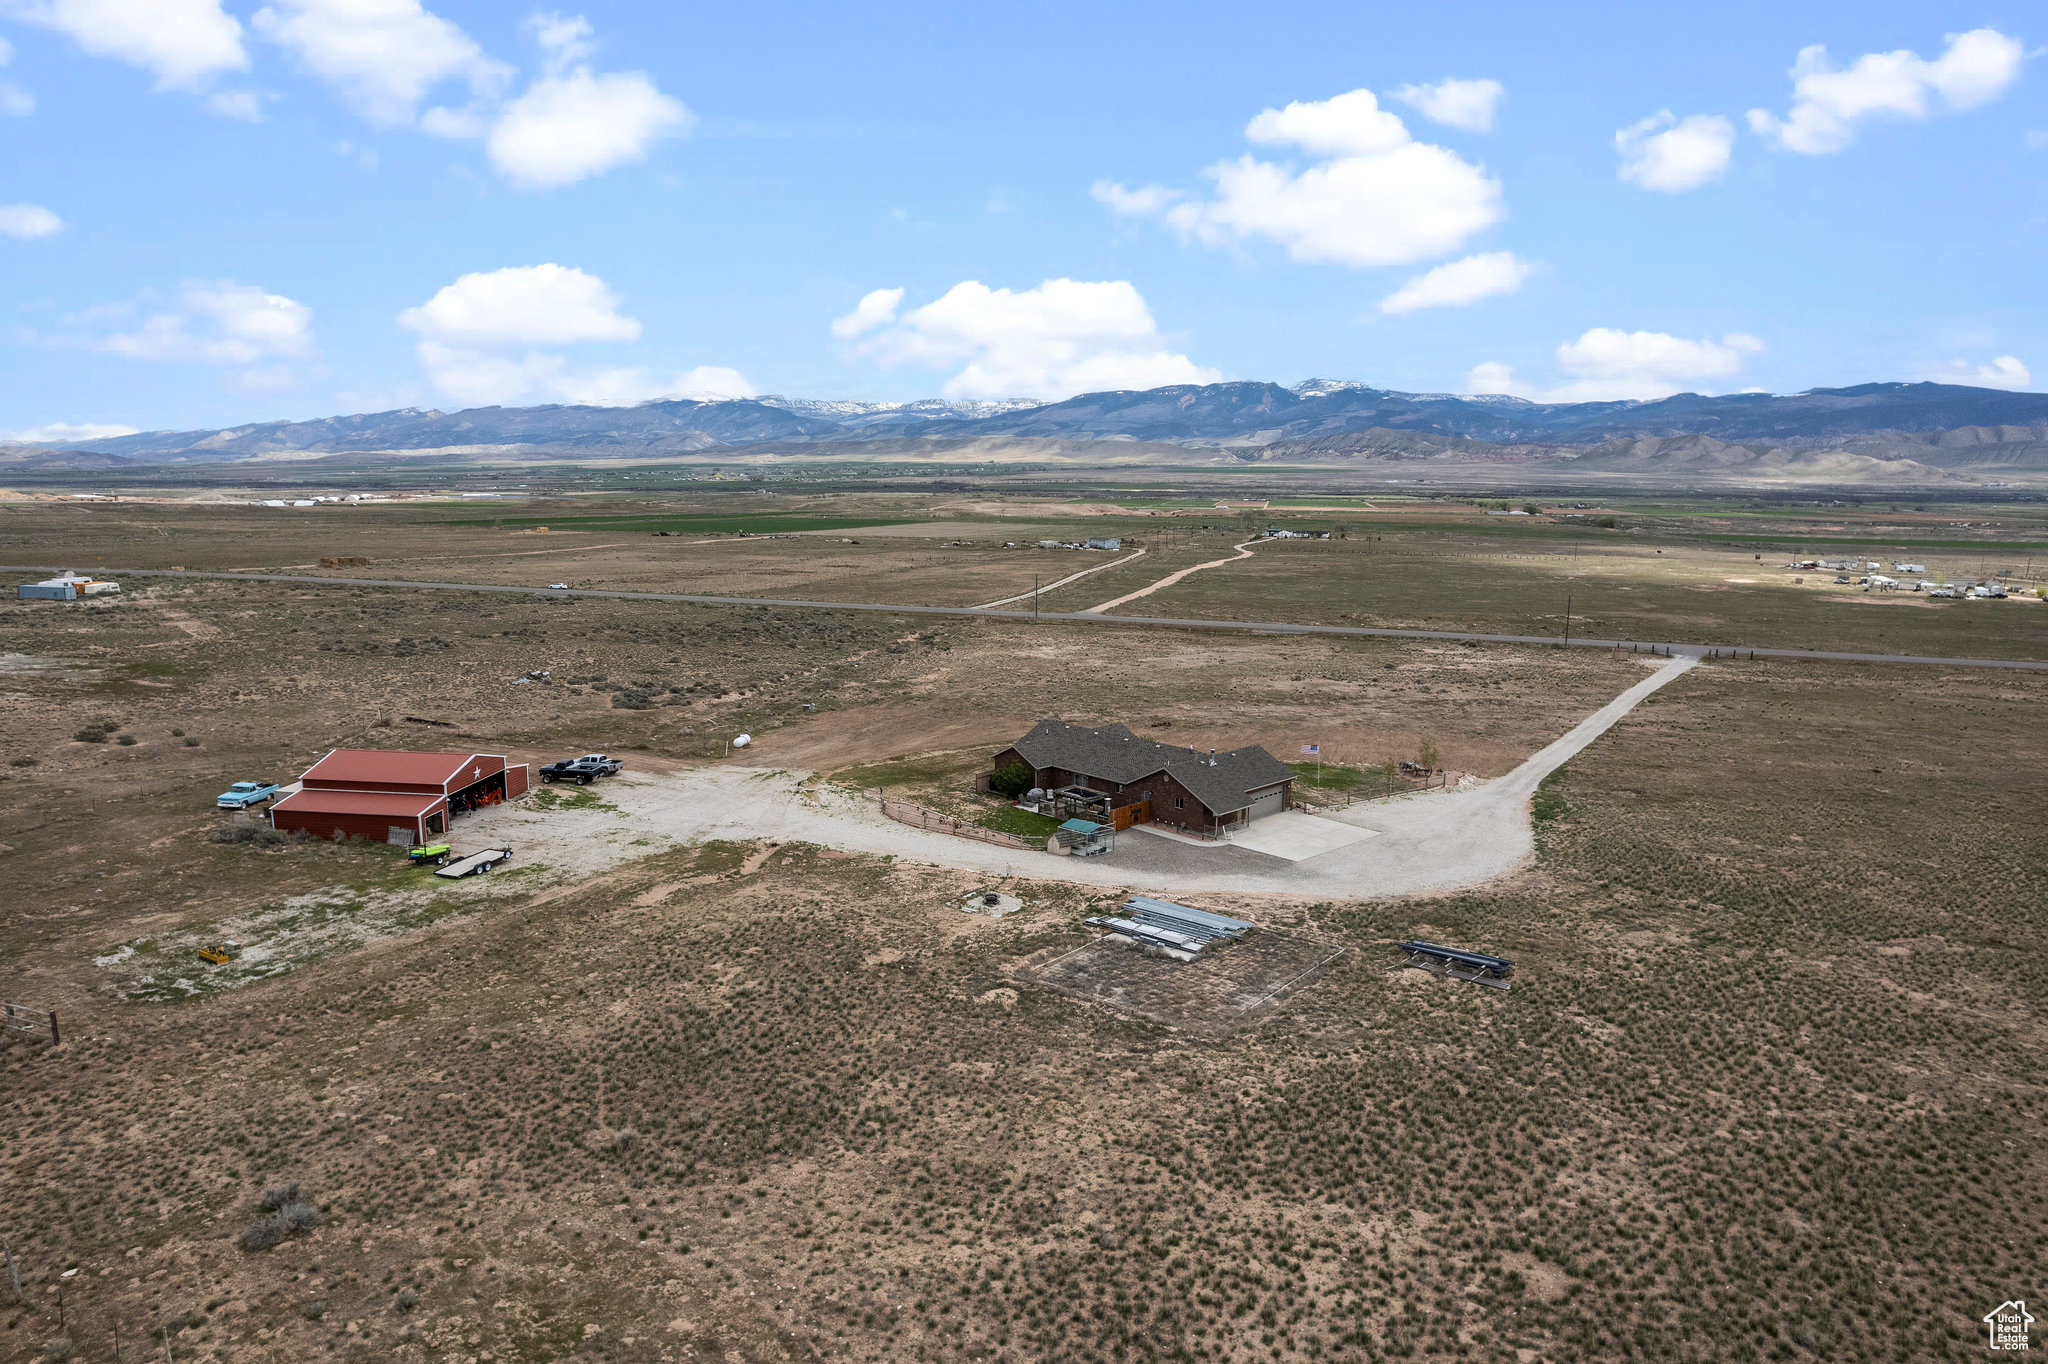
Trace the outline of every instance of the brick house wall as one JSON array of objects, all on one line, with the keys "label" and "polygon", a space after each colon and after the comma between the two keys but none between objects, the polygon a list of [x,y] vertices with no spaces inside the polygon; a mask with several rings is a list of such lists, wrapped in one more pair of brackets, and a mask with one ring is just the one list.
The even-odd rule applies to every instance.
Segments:
[{"label": "brick house wall", "polygon": [[1147,783],[1152,789],[1152,822],[1212,835],[1220,825],[1217,818],[1200,800],[1169,774],[1161,772],[1150,777]]}]

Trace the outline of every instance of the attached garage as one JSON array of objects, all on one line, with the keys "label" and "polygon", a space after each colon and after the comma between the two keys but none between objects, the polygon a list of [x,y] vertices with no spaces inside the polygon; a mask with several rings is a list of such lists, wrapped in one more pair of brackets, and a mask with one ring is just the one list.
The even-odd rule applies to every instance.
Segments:
[{"label": "attached garage", "polygon": [[1211,836],[1288,809],[1295,772],[1258,745],[1220,752],[1168,746],[1141,738],[1119,723],[1094,728],[1046,719],[1013,745],[995,755],[993,776],[1014,765],[1030,769],[1032,785],[1051,792],[1076,786],[1108,801],[1115,828],[1155,822]]},{"label": "attached garage", "polygon": [[502,755],[455,752],[416,752],[334,749],[305,773],[298,791],[271,806],[270,819],[277,829],[303,830],[314,837],[356,837],[395,842],[422,842],[447,835],[451,820],[463,814],[526,794],[531,783],[527,764],[509,764]]},{"label": "attached garage", "polygon": [[1284,810],[1287,806],[1288,792],[1289,788],[1285,785],[1276,785],[1265,791],[1254,793],[1247,814],[1247,819],[1258,819]]}]

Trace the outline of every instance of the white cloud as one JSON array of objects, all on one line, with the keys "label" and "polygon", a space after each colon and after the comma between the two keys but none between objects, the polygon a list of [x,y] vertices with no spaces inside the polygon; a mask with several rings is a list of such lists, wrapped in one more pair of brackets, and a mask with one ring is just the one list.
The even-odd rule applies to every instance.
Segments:
[{"label": "white cloud", "polygon": [[1674,193],[1692,190],[1722,175],[1729,165],[1735,133],[1733,121],[1721,115],[1692,115],[1680,121],[1667,109],[1615,133],[1614,142],[1621,159],[1619,176],[1653,190]]},{"label": "white cloud", "polygon": [[221,91],[208,96],[204,102],[208,110],[218,115],[249,122],[260,122],[263,118],[264,95],[251,91]]},{"label": "white cloud", "polygon": [[619,300],[600,278],[574,268],[549,263],[466,274],[438,291],[424,305],[401,312],[399,324],[427,338],[456,345],[491,346],[634,340],[641,336],[640,322],[619,312]]},{"label": "white cloud", "polygon": [[903,288],[872,290],[862,297],[853,311],[831,322],[832,335],[844,339],[851,339],[895,320],[897,309],[906,293]]},{"label": "white cloud", "polygon": [[[28,92],[8,82],[0,81],[0,115],[25,116],[34,112],[35,98]],[[0,68],[9,65],[13,58],[13,47],[4,37],[0,37]]]},{"label": "white cloud", "polygon": [[1175,201],[1172,190],[1127,191],[1112,184],[1099,185],[1095,196],[1123,212],[1155,211],[1181,234],[1215,246],[1260,237],[1284,245],[1295,259],[1365,266],[1401,265],[1448,254],[1502,218],[1501,186],[1480,167],[1441,147],[1413,141],[1399,117],[1381,109],[1372,91],[1360,89],[1320,102],[1298,102],[1261,112],[1247,124],[1246,138],[1262,145],[1291,145],[1323,159],[1303,169],[1246,156],[1214,165],[1205,172],[1217,187],[1213,199]]},{"label": "white cloud", "polygon": [[668,379],[654,378],[637,365],[578,371],[558,352],[533,348],[596,342],[634,341],[641,337],[641,323],[621,312],[619,300],[601,278],[575,268],[546,264],[467,274],[436,292],[424,305],[403,311],[397,321],[420,337],[418,354],[434,385],[460,403],[475,405],[553,402],[616,406],[675,396],[730,398],[751,395],[752,387],[738,371],[705,365]]},{"label": "white cloud", "polygon": [[634,366],[575,372],[565,357],[551,352],[497,353],[451,346],[425,339],[419,345],[420,359],[435,387],[459,403],[472,406],[557,402],[593,406],[628,406],[663,398],[692,398],[709,401],[749,397],[755,390],[742,374],[726,367],[701,366],[666,380],[651,378],[643,368]]},{"label": "white cloud", "polygon": [[188,282],[181,291],[181,309],[149,315],[136,330],[108,335],[96,343],[100,349],[135,359],[246,367],[304,357],[312,352],[311,309],[294,299],[230,280]]},{"label": "white cloud", "polygon": [[1167,348],[1139,291],[1126,281],[1081,282],[1063,278],[1048,280],[1029,290],[991,289],[975,280],[961,282],[936,301],[902,315],[868,342],[868,350],[888,362],[962,368],[944,386],[945,396],[959,398],[1063,398],[1080,392],[1149,388],[1172,384],[1215,382],[1221,375]]},{"label": "white cloud", "polygon": [[1496,111],[1505,94],[1504,85],[1493,79],[1448,79],[1433,84],[1410,84],[1389,93],[1436,122],[1472,132],[1487,132],[1491,130]]},{"label": "white cloud", "polygon": [[1158,185],[1150,185],[1132,190],[1115,181],[1100,178],[1091,187],[1091,197],[1107,205],[1117,214],[1129,216],[1149,216],[1157,214],[1184,196],[1180,192]]},{"label": "white cloud", "polygon": [[739,399],[753,396],[757,390],[741,373],[731,368],[715,366],[698,366],[678,376],[671,386],[673,396],[710,401]]},{"label": "white cloud", "polygon": [[1595,328],[1556,347],[1558,368],[1576,377],[1560,386],[1546,389],[1517,380],[1509,366],[1493,362],[1477,365],[1467,377],[1467,393],[1500,393],[1548,402],[1571,402],[1656,399],[1679,393],[1696,381],[1727,379],[1739,373],[1747,356],[1763,351],[1762,341],[1745,333],[1728,333],[1720,341],[1687,339],[1656,332]]},{"label": "white cloud", "polygon": [[1398,315],[1425,308],[1468,305],[1493,296],[1515,293],[1536,268],[1508,252],[1495,252],[1469,256],[1438,267],[1409,280],[1379,304],[1380,312]]},{"label": "white cloud", "polygon": [[566,16],[554,13],[534,15],[527,23],[550,69],[558,70],[585,60],[595,52],[594,29],[584,16]]},{"label": "white cloud", "polygon": [[1359,89],[1321,101],[1295,101],[1280,109],[1265,109],[1251,119],[1244,133],[1248,140],[1263,145],[1292,145],[1319,156],[1373,156],[1405,147],[1412,140],[1399,116],[1383,110],[1371,90]]},{"label": "white cloud", "polygon": [[590,24],[583,18],[544,13],[528,24],[543,52],[543,74],[503,109],[487,131],[487,151],[495,167],[515,184],[530,188],[559,187],[647,157],[653,143],[661,137],[688,132],[695,118],[683,103],[662,92],[645,72],[595,73],[582,62],[595,50]]},{"label": "white cloud", "polygon": [[476,95],[500,89],[510,70],[486,56],[476,42],[453,23],[425,9],[417,0],[277,0],[256,12],[250,21],[260,34],[292,53],[306,70],[334,87],[347,105],[376,127],[395,127],[413,123],[430,91],[446,80],[463,79]]},{"label": "white cloud", "polygon": [[54,235],[65,226],[59,216],[43,206],[27,203],[0,204],[0,234],[26,240]]},{"label": "white cloud", "polygon": [[333,145],[335,153],[353,162],[364,171],[375,171],[380,164],[380,153],[373,147],[359,144],[350,139],[338,139]]},{"label": "white cloud", "polygon": [[488,151],[493,164],[514,183],[536,188],[562,186],[645,157],[656,138],[686,131],[693,118],[683,103],[662,93],[644,72],[595,74],[580,67],[566,74],[539,79],[509,105],[488,136]]},{"label": "white cloud", "polygon": [[52,422],[36,427],[0,434],[0,440],[31,444],[102,440],[137,434],[140,428],[117,424]]},{"label": "white cloud", "polygon": [[1763,108],[1749,111],[1751,129],[1787,150],[1811,156],[1839,152],[1853,141],[1858,123],[1879,116],[1920,119],[1930,115],[1930,96],[1937,95],[1953,110],[1968,110],[1998,97],[2018,78],[2024,54],[2022,43],[1991,28],[1950,35],[1942,56],[1930,61],[1909,50],[1866,54],[1845,70],[1832,67],[1824,45],[1802,48],[1790,72],[1793,79],[1793,105],[1783,120]]},{"label": "white cloud", "polygon": [[2028,390],[2034,381],[2028,368],[2017,356],[2005,355],[1974,366],[1963,360],[1954,361],[1926,376],[1939,382],[2014,390]]},{"label": "white cloud", "polygon": [[0,0],[0,13],[63,33],[92,55],[114,58],[154,74],[159,88],[202,88],[209,79],[223,72],[246,69],[248,62],[238,21],[223,11],[218,0]]}]

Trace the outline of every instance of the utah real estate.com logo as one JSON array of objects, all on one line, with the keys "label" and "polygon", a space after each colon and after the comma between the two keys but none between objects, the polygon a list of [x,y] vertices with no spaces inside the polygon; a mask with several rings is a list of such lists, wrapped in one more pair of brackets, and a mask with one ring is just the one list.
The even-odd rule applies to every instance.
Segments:
[{"label": "utah real estate.com logo", "polygon": [[2023,1300],[2010,1300],[2000,1305],[1983,1318],[1988,1330],[1988,1345],[1990,1349],[2024,1351],[2029,1350],[2029,1329],[2035,1318],[2029,1313]]}]

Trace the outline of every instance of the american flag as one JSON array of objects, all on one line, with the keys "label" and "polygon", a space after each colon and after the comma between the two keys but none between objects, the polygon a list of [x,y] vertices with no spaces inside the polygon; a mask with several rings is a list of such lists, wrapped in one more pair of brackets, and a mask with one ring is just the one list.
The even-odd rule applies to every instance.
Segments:
[{"label": "american flag", "polygon": [[1310,744],[1301,746],[1301,753],[1305,755],[1319,755],[1320,751],[1320,744]]}]

